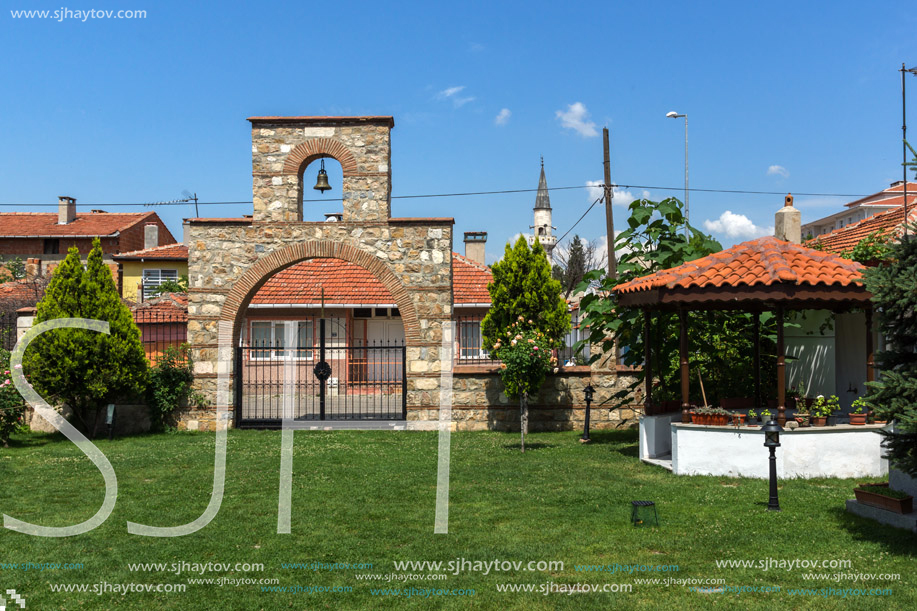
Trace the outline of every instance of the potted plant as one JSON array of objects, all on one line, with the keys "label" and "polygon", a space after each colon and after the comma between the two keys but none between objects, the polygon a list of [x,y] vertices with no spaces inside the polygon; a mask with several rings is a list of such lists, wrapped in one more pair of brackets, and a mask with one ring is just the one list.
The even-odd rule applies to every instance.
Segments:
[{"label": "potted plant", "polygon": [[703,425],[708,425],[712,424],[712,408],[705,406],[696,409],[692,418],[692,422]]},{"label": "potted plant", "polygon": [[761,412],[759,421],[767,422],[771,420],[772,415],[769,409],[765,409]]},{"label": "potted plant", "polygon": [[861,484],[854,490],[857,501],[863,504],[902,514],[910,514],[913,510],[913,497],[904,492],[889,488],[888,482],[876,484]]},{"label": "potted plant", "polygon": [[747,425],[752,426],[760,422],[760,418],[758,414],[755,409],[749,409],[747,416]]},{"label": "potted plant", "polygon": [[850,414],[850,425],[865,425],[867,420],[867,406],[865,402],[862,398],[857,398],[852,405],[853,410]]},{"label": "potted plant", "polygon": [[812,422],[813,426],[825,426],[830,415],[839,408],[839,400],[837,396],[833,395],[826,399],[824,395],[819,395],[816,399],[812,407]]}]

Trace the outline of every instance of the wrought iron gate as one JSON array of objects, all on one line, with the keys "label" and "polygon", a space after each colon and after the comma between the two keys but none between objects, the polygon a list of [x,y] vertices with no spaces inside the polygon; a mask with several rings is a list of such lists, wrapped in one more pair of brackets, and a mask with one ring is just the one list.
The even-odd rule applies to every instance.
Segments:
[{"label": "wrought iron gate", "polygon": [[285,414],[298,421],[347,420],[406,420],[406,345],[371,345],[343,346],[326,343],[323,331],[317,346],[289,348],[275,345],[241,346],[235,349],[235,398],[236,426],[240,428],[280,428]]}]

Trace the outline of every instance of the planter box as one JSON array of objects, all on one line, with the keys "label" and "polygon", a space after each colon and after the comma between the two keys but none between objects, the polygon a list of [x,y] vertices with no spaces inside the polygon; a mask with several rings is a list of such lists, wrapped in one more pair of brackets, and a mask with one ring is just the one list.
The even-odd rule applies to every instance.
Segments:
[{"label": "planter box", "polygon": [[811,417],[812,426],[820,427],[821,426],[826,426],[827,421],[827,417],[816,417]]},{"label": "planter box", "polygon": [[863,413],[855,414],[857,413],[850,413],[850,425],[865,425],[867,420],[867,414]]},{"label": "planter box", "polygon": [[910,514],[913,510],[913,497],[911,496],[901,499],[894,498],[875,493],[869,489],[881,488],[888,489],[888,484],[861,484],[858,488],[854,489],[856,500],[860,503],[901,514]]}]

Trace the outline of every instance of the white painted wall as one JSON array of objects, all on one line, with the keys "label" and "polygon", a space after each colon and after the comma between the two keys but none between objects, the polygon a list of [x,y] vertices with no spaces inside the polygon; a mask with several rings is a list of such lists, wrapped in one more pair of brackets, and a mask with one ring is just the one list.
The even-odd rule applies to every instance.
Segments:
[{"label": "white painted wall", "polygon": [[672,442],[671,423],[676,422],[681,422],[681,413],[670,413],[661,415],[645,416],[640,416],[639,423],[639,455],[640,459],[649,458],[655,458],[669,454],[672,450]]},{"label": "white painted wall", "polygon": [[[860,312],[836,314],[836,322],[835,339],[836,343],[835,358],[836,382],[837,394],[841,401],[841,407],[845,412],[849,412],[852,402],[858,397],[866,395],[866,341],[865,312]],[[879,346],[877,337],[874,332],[874,349]],[[851,388],[855,388],[857,392],[848,392]]]},{"label": "white painted wall", "polygon": [[[776,449],[778,478],[804,478],[827,477],[850,478],[883,476],[888,473],[888,463],[882,457],[880,427],[839,425],[835,427],[809,427],[781,433],[781,447]],[[769,477],[769,452],[763,445],[765,436],[759,430],[751,428],[711,427],[678,423],[671,425],[673,472],[680,475],[708,475],[765,478]]]}]

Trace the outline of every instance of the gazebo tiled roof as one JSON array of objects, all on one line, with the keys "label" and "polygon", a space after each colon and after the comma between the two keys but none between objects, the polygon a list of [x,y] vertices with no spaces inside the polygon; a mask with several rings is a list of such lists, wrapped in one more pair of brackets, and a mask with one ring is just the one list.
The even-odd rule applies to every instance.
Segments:
[{"label": "gazebo tiled roof", "polygon": [[812,307],[849,302],[863,303],[870,298],[862,284],[862,265],[833,254],[819,251],[772,237],[765,237],[735,245],[730,248],[667,270],[663,270],[620,285],[614,290],[623,306],[677,307],[681,306],[746,308],[758,301],[757,309],[766,309],[768,305],[779,302],[789,307]]}]

